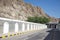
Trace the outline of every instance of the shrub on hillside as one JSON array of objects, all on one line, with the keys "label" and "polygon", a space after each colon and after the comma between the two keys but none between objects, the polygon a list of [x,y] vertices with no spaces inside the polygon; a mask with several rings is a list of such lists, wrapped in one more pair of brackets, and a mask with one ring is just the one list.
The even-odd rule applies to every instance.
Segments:
[{"label": "shrub on hillside", "polygon": [[27,21],[31,22],[40,23],[45,24],[43,23],[48,23],[50,21],[49,18],[43,17],[28,17],[28,20]]}]

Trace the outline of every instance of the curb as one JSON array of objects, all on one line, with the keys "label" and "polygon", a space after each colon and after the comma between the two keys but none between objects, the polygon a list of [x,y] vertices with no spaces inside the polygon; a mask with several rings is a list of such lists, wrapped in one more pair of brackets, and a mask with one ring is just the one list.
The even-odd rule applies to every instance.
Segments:
[{"label": "curb", "polygon": [[[11,36],[19,36],[19,35],[23,35],[27,33],[27,34],[32,32],[34,32],[38,30],[30,30],[30,31],[25,31],[25,32],[18,32],[14,34],[13,32],[12,34],[8,33],[8,35],[3,34],[0,38],[4,39],[4,38],[11,37]],[[39,30],[38,31],[39,31]]]}]

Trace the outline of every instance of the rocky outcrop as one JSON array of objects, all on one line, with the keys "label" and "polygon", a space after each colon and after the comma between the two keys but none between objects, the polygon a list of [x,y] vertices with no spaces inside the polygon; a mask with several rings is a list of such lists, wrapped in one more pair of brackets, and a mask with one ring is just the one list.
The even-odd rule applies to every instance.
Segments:
[{"label": "rocky outcrop", "polygon": [[0,17],[8,18],[13,19],[23,20],[27,20],[27,17],[31,16],[29,17],[36,16],[43,16],[49,18],[51,17],[46,14],[45,13],[40,7],[37,7],[27,3],[23,2],[23,0],[0,0]]}]

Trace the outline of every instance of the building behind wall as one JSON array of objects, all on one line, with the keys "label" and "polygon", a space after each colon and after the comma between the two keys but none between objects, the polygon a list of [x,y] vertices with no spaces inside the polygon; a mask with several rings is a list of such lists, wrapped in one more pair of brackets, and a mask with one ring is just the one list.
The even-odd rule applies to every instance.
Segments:
[{"label": "building behind wall", "polygon": [[47,23],[46,26],[47,24],[47,28],[56,28],[58,24],[59,23]]}]

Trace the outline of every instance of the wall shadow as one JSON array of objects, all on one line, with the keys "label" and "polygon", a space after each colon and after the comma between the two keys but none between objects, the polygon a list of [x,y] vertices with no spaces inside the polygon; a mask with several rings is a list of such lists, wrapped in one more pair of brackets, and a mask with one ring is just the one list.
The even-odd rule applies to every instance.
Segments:
[{"label": "wall shadow", "polygon": [[60,30],[56,29],[51,29],[53,30],[46,31],[50,33],[46,36],[44,40],[60,40]]}]

